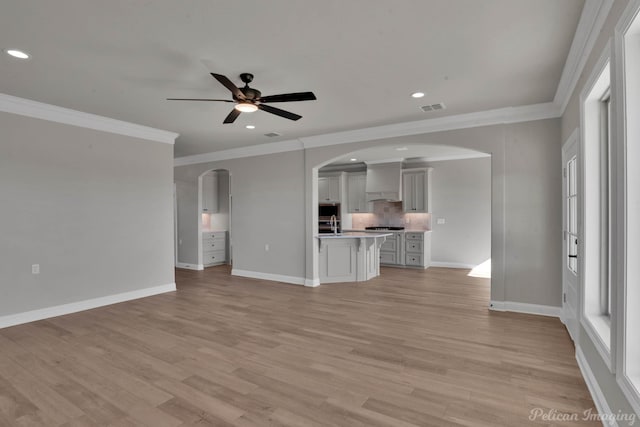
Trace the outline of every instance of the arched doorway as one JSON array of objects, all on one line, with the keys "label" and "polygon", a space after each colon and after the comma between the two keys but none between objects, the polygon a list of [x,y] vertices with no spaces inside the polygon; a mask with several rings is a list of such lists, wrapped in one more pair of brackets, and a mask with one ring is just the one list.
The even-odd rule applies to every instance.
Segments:
[{"label": "arched doorway", "polygon": [[[495,194],[495,176],[500,174],[499,169],[494,169],[493,164],[496,159],[492,158],[490,149],[479,150],[470,148],[464,144],[440,144],[436,141],[418,142],[413,138],[396,138],[391,142],[382,140],[356,144],[362,148],[355,150],[338,146],[307,150],[307,164],[313,164],[307,170],[307,190],[310,196],[307,200],[309,206],[307,214],[308,219],[308,248],[307,271],[313,273],[307,275],[307,286],[315,286],[319,284],[318,246],[313,236],[317,234],[318,213],[314,206],[318,205],[318,180],[320,175],[328,170],[338,171],[341,164],[346,166],[368,161],[381,162],[399,162],[405,167],[439,165],[447,163],[462,162],[468,159],[482,159],[486,171],[482,182],[483,195],[484,235],[480,247],[474,242],[476,258],[466,263],[440,263],[445,267],[459,267],[473,269],[471,274],[487,278],[490,274],[489,266],[493,255],[501,250],[500,244],[495,244],[500,234],[500,228],[493,229],[499,217],[494,218],[495,205],[503,203],[500,193],[497,199],[492,198]],[[430,212],[430,218],[417,220],[421,225],[433,229],[439,226],[444,230],[447,218],[456,203],[452,203],[447,214]],[[498,273],[497,280],[492,279],[492,295],[500,293],[502,277]],[[354,221],[353,215],[350,222],[348,218],[344,223],[359,229],[366,221]],[[396,215],[389,219],[397,221],[402,220],[401,208],[396,208]],[[368,213],[373,221],[379,221],[379,210]],[[452,175],[450,166],[447,174]],[[387,222],[379,225],[391,225]],[[444,223],[438,224],[438,219]],[[478,258],[482,254],[487,256]]]},{"label": "arched doorway", "polygon": [[198,179],[198,211],[199,215],[198,226],[198,264],[205,268],[216,266],[232,264],[233,257],[232,242],[232,214],[231,173],[226,169],[212,169],[201,174]]}]

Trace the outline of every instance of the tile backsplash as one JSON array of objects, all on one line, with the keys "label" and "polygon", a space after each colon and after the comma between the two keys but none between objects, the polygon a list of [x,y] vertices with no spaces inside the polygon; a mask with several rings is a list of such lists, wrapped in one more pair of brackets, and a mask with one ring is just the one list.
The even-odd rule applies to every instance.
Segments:
[{"label": "tile backsplash", "polygon": [[408,229],[421,230],[431,230],[431,214],[427,213],[404,213],[402,207],[402,202],[395,202],[377,201],[373,203],[373,213],[352,214],[352,225],[353,229],[363,229],[368,226],[378,226],[382,225],[389,226],[403,226]]}]

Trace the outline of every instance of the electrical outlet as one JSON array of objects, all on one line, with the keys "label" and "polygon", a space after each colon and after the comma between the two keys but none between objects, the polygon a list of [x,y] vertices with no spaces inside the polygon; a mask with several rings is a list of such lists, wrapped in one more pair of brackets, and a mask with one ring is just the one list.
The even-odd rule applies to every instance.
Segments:
[{"label": "electrical outlet", "polygon": [[40,274],[40,265],[38,264],[33,264],[32,267],[32,274]]},{"label": "electrical outlet", "polygon": [[269,249],[269,244],[265,244],[265,251],[267,251],[268,253]]},{"label": "electrical outlet", "polygon": [[438,225],[442,225],[446,223],[446,219],[444,218],[437,218],[436,224],[437,223]]},{"label": "electrical outlet", "polygon": [[183,243],[182,239],[179,239],[179,245],[182,245]]}]

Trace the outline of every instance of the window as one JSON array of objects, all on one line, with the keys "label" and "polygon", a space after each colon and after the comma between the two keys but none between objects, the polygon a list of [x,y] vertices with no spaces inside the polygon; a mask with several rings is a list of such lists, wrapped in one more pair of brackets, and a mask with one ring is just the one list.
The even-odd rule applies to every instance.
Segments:
[{"label": "window", "polygon": [[578,235],[577,186],[577,158],[574,156],[567,162],[566,169],[567,180],[566,181],[567,189],[566,187],[567,225],[567,234],[566,238],[567,250],[567,266],[568,270],[577,275],[578,269],[577,259],[578,247]]},{"label": "window", "polygon": [[608,87],[601,98],[599,107],[600,111],[600,183],[601,233],[600,240],[601,244],[600,249],[601,274],[600,285],[600,313],[610,321],[611,311],[611,277],[610,273],[611,269],[610,249],[611,221],[611,169],[610,165],[611,153],[611,100],[610,87]]},{"label": "window", "polygon": [[578,234],[582,237],[577,242],[578,266],[582,295],[582,325],[609,368],[613,372],[611,321],[613,310],[611,294],[611,228],[610,221],[612,205],[610,186],[611,117],[611,104],[612,98],[610,89],[611,81],[609,60],[610,56],[608,49],[601,58],[581,97],[582,128],[580,181],[581,187],[579,193],[581,197],[579,209],[582,224]]},{"label": "window", "polygon": [[619,235],[624,247],[620,270],[624,271],[624,275],[618,281],[622,304],[619,308],[621,312],[621,339],[620,348],[622,365],[617,375],[618,383],[636,411],[640,414],[640,332],[640,265],[640,122],[638,118],[640,114],[640,0],[632,0],[629,4],[616,28],[616,52],[622,53],[621,57],[620,72],[615,75],[622,80],[616,85],[619,95],[614,101],[614,111],[620,112],[617,118],[615,127],[620,143],[616,150],[617,158],[623,158],[621,179],[624,183],[621,189],[624,214],[621,218],[623,234]]}]

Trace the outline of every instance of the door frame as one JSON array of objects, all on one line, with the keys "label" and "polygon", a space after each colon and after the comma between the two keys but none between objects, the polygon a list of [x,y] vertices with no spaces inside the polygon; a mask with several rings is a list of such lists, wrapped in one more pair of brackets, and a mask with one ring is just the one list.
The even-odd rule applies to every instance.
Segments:
[{"label": "door frame", "polygon": [[[569,272],[567,267],[567,259],[569,255],[567,241],[568,236],[567,227],[567,186],[568,174],[566,169],[566,165],[569,160],[575,156],[576,160],[575,165],[577,169],[575,174],[577,191],[577,197],[580,197],[580,174],[581,162],[580,164],[579,128],[576,128],[563,144],[561,157],[562,177],[562,236],[561,240],[562,246],[562,300],[561,319],[574,343],[578,342],[579,329],[581,312],[580,293],[580,270],[581,259],[577,258],[574,289],[576,299],[574,309],[576,313],[571,313],[567,299],[569,292]],[[576,205],[577,210],[576,221],[580,222],[580,200]],[[579,240],[579,224],[576,224],[577,227],[576,231]],[[576,254],[582,253],[579,249]]]}]

